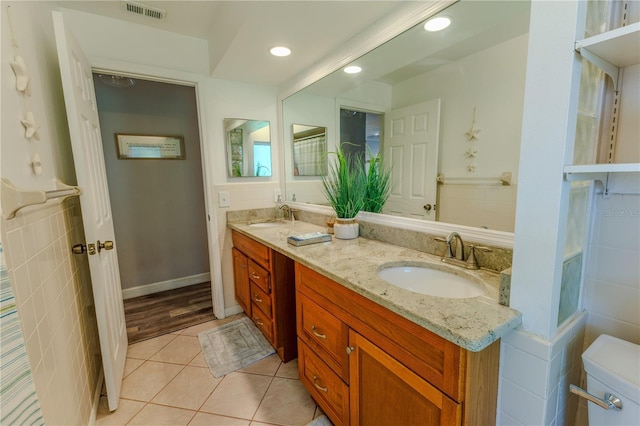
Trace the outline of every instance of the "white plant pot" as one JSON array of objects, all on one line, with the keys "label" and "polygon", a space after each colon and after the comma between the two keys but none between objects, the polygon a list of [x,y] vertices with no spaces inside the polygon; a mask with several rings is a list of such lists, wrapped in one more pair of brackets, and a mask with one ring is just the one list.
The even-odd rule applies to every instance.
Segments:
[{"label": "white plant pot", "polygon": [[358,238],[359,234],[359,225],[355,219],[345,219],[337,218],[334,227],[334,234],[335,238],[342,239],[353,239]]}]

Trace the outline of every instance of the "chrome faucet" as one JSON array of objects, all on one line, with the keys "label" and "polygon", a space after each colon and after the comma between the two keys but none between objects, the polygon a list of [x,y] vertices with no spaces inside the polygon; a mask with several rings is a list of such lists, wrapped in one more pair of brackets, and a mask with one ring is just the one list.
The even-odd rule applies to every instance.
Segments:
[{"label": "chrome faucet", "polygon": [[[446,256],[451,258],[454,257],[458,260],[465,261],[464,254],[464,246],[463,241],[460,235],[456,232],[451,232],[446,238],[445,242],[446,242],[448,250]],[[456,242],[455,255],[454,255],[452,243],[455,239]]]},{"label": "chrome faucet", "polygon": [[287,219],[292,218],[290,219],[294,220],[293,212],[291,208],[286,204],[284,204],[280,206],[279,209],[284,211],[284,218]]},{"label": "chrome faucet", "polygon": [[[488,252],[492,251],[490,248],[482,246],[477,246],[469,243],[469,255],[465,258],[464,244],[461,236],[456,232],[451,232],[446,238],[436,237],[435,240],[446,243],[447,247],[445,253],[441,259],[443,263],[448,263],[463,267],[467,269],[480,269],[474,252],[477,250]],[[455,253],[453,245],[455,242]]]}]

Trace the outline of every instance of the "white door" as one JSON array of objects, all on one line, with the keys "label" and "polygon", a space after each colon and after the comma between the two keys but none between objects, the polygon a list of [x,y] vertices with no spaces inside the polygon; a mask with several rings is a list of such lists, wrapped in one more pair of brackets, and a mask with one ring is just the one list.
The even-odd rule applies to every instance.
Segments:
[{"label": "white door", "polygon": [[392,166],[392,188],[390,196],[382,213],[427,220],[435,220],[436,216],[435,209],[437,185],[436,181],[438,160],[440,109],[440,98],[429,101],[393,110],[385,114],[384,143],[384,158],[386,163]]},{"label": "white door", "polygon": [[[53,17],[60,68],[74,160],[78,184],[82,190],[80,197],[86,242],[89,253],[88,259],[92,283],[109,408],[112,412],[117,408],[124,368],[127,346],[127,337],[122,294],[118,265],[114,232],[98,115],[91,68],[85,56],[70,33],[65,28],[62,14],[54,11]],[[91,254],[89,244],[95,244],[95,253]],[[113,249],[109,249],[108,241],[114,243]],[[99,246],[105,243],[105,249]]]}]

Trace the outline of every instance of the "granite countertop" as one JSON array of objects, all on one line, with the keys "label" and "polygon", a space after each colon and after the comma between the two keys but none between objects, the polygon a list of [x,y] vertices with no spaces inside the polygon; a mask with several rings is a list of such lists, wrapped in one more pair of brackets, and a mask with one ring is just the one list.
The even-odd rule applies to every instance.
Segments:
[{"label": "granite countertop", "polygon": [[246,223],[228,223],[229,227],[256,240],[306,266],[446,339],[470,351],[480,351],[519,325],[522,320],[518,311],[498,303],[499,273],[483,270],[469,271],[453,266],[445,268],[475,281],[480,280],[485,283],[486,294],[478,297],[459,299],[434,297],[419,294],[390,285],[376,274],[382,265],[411,262],[426,263],[436,269],[444,268],[440,257],[410,249],[360,237],[353,240],[342,240],[333,238],[331,242],[320,243],[297,247],[286,243],[287,236],[315,232],[326,232],[326,228],[300,221],[294,221],[270,227],[253,227]]}]

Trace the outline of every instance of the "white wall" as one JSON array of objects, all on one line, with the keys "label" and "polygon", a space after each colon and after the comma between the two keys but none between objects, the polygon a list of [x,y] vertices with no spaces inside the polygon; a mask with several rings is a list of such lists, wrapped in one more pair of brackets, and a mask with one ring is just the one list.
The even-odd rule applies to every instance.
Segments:
[{"label": "white wall", "polygon": [[[280,189],[279,175],[280,171],[279,159],[282,154],[278,141],[277,89],[272,87],[253,85],[216,79],[209,79],[207,86],[206,112],[204,117],[207,127],[206,139],[211,146],[215,164],[214,199],[222,191],[229,192],[230,208],[217,208],[216,215],[218,230],[218,241],[222,258],[222,269],[225,309],[229,314],[240,311],[234,295],[231,247],[231,234],[226,225],[226,211],[233,210],[274,207],[274,190]],[[256,177],[228,178],[226,168],[225,133],[223,124],[224,118],[237,118],[269,121],[272,145],[272,177]]]},{"label": "white wall", "polygon": [[[525,34],[436,69],[393,86],[393,108],[398,108],[437,98],[441,98],[440,157],[440,171],[449,177],[498,177],[505,171],[513,172],[513,183],[517,182],[520,150],[528,35]],[[474,173],[469,173],[466,168],[468,162],[464,154],[469,146],[465,133],[471,128],[475,107],[476,111],[476,129],[481,129],[478,140],[474,145],[478,153],[474,161],[476,167]]]},{"label": "white wall", "polygon": [[[3,241],[11,284],[13,288],[37,395],[42,409],[44,424],[89,424],[98,402],[99,376],[102,368],[93,300],[86,257],[72,257],[69,245],[84,241],[79,205],[76,198],[62,204],[54,202],[22,209],[13,220],[0,220]],[[43,190],[52,189],[54,176],[68,183],[75,183],[75,178],[57,57],[51,12],[55,7],[51,2],[2,2],[2,102],[0,150],[2,161],[1,176],[10,179],[17,187]],[[14,59],[7,13],[9,7],[20,55],[24,58],[31,77],[31,97],[25,99],[15,90],[15,79],[9,63]],[[20,119],[27,110],[32,110],[39,126],[40,141],[26,141]],[[31,155],[39,152],[43,168],[42,176],[34,176],[29,166]]]},{"label": "white wall", "polygon": [[148,65],[154,67],[204,75],[208,75],[209,68],[208,55],[208,46],[205,40],[181,35],[119,20],[100,16],[69,9],[63,9],[65,22],[76,36],[78,43],[93,64],[92,57],[109,58],[117,61]]}]

